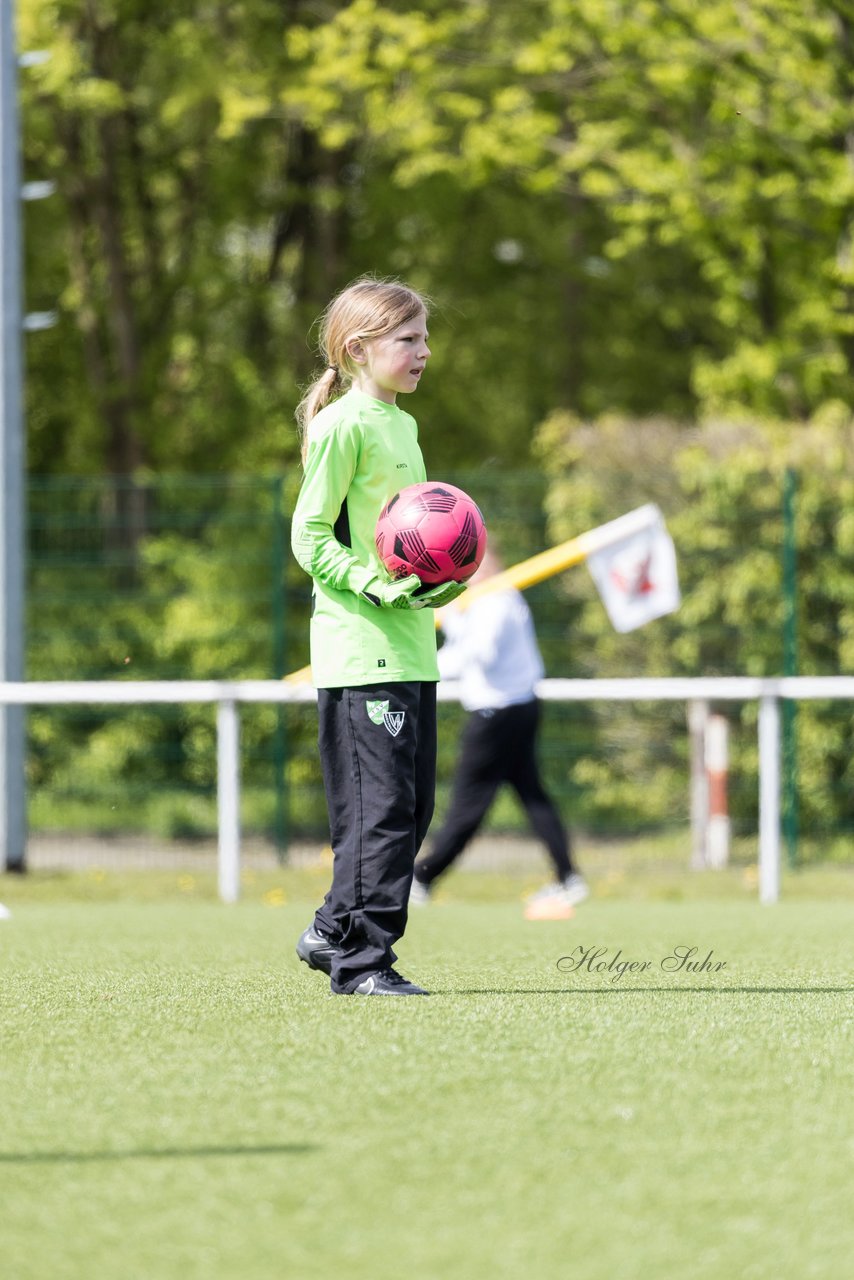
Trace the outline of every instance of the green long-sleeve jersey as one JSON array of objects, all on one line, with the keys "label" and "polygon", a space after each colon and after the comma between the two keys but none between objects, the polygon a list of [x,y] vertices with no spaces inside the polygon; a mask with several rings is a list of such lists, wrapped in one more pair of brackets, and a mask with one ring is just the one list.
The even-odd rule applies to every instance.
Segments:
[{"label": "green long-sleeve jersey", "polygon": [[436,630],[431,609],[413,611],[376,608],[361,593],[374,577],[388,577],[377,555],[374,539],[375,523],[384,504],[402,488],[427,478],[413,417],[399,408],[352,389],[319,412],[308,426],[304,477],[292,522],[292,550],[299,564],[314,580],[310,641],[313,684],[320,688],[358,686],[392,681],[438,680]]}]

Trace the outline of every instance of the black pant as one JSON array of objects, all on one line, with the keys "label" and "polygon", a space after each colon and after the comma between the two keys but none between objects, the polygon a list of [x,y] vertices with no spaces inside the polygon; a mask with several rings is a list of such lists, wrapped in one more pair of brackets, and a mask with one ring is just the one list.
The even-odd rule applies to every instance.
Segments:
[{"label": "black pant", "polygon": [[536,756],[536,743],[540,712],[539,702],[535,700],[492,711],[479,711],[471,713],[464,729],[449,811],[428,855],[417,864],[417,880],[428,885],[445,871],[460,854],[479,828],[501,784],[507,782],[516,790],[534,831],[546,847],[558,879],[563,880],[573,872],[568,835],[558,812],[541,781]]},{"label": "black pant", "polygon": [[432,818],[435,790],[436,758],[436,683],[404,682],[381,685],[318,690],[319,744],[329,815],[333,860],[333,881],[314,923],[337,943],[339,949],[332,966],[332,989],[339,992],[351,991],[365,975],[391,966],[397,957],[391,947],[404,934],[414,862]]}]

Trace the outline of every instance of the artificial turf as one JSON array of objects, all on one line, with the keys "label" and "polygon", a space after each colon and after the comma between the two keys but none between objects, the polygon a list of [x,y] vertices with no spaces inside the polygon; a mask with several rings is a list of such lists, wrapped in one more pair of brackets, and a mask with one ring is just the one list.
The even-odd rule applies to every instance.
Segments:
[{"label": "artificial turf", "polygon": [[[413,914],[398,967],[433,991],[430,999],[333,998],[324,979],[296,962],[292,943],[312,913],[304,879],[266,888],[232,908],[184,893],[146,901],[77,880],[0,887],[13,912],[0,926],[2,974],[0,1013],[0,1268],[6,1280],[257,1280],[306,1274],[373,1280],[585,1277],[589,1280],[840,1280],[854,1255],[850,1191],[854,1174],[854,1003],[852,901],[805,898],[763,907],[750,898],[668,901],[594,897],[568,922],[525,922],[516,896],[473,876],[465,894]],[[678,947],[697,947],[693,962],[725,967],[669,971],[661,965]],[[610,969],[568,967],[590,947]],[[619,974],[623,960],[646,966]]]}]

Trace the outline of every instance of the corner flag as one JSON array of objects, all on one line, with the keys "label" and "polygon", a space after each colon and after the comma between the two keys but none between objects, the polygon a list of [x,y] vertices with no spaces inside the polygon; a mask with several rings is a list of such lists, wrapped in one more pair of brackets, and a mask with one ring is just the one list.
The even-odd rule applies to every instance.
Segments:
[{"label": "corner flag", "polygon": [[615,630],[622,633],[635,629],[656,618],[675,611],[680,603],[680,596],[675,549],[658,506],[650,503],[643,511],[648,513],[648,522],[619,539],[588,553],[587,562],[591,575]]}]

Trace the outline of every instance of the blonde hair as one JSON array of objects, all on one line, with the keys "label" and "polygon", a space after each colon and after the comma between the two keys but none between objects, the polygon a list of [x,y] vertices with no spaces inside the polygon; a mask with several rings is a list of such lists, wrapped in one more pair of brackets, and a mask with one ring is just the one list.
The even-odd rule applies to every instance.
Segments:
[{"label": "blonde hair", "polygon": [[300,431],[303,460],[306,452],[306,428],[314,416],[332,400],[348,389],[356,370],[347,350],[347,344],[355,339],[364,341],[384,336],[428,310],[428,299],[401,281],[362,276],[333,297],[320,318],[318,345],[320,353],[326,364],[326,369],[309,384],[298,406],[295,414]]}]

